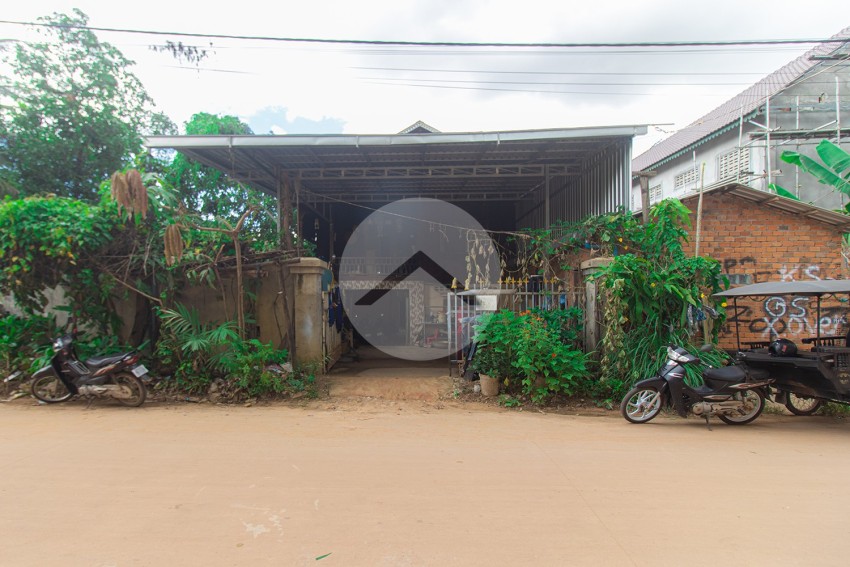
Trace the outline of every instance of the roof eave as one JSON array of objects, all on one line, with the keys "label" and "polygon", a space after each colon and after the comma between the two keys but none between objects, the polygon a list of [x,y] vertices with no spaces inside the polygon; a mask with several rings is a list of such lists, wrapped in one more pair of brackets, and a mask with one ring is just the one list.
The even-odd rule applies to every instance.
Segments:
[{"label": "roof eave", "polygon": [[190,136],[186,135],[172,136],[151,136],[145,139],[145,145],[150,148],[162,149],[169,148],[175,149],[213,147],[282,147],[305,146],[341,146],[350,147],[373,146],[390,146],[434,144],[483,143],[498,143],[517,141],[527,141],[602,137],[630,137],[647,134],[647,125],[627,125],[583,128],[461,133],[399,134],[387,135],[290,135]]}]

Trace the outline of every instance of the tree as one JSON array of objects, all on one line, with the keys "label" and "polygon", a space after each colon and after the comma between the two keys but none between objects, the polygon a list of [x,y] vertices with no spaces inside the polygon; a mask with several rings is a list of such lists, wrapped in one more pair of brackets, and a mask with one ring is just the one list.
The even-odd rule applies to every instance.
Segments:
[{"label": "tree", "polygon": [[143,135],[150,133],[174,132],[174,125],[163,114],[155,112],[153,102],[138,79],[130,70],[133,62],[125,58],[117,48],[100,40],[87,28],[88,18],[82,11],[74,10],[73,15],[56,14],[38,20],[51,25],[39,32],[48,36],[45,42],[16,45],[13,54],[6,57],[15,77],[5,87],[14,104],[0,108],[0,177],[16,185],[23,195],[47,193],[95,201],[99,184],[113,172],[126,166],[142,149]]},{"label": "tree", "polygon": [[[235,227],[247,209],[254,208],[259,212],[244,220],[243,235],[254,242],[254,246],[262,249],[276,247],[278,243],[275,215],[276,199],[230,179],[220,171],[202,164],[178,153],[167,168],[166,179],[172,185],[187,208],[200,214],[204,220],[218,219]],[[234,116],[222,116],[206,113],[197,113],[185,125],[186,135],[253,135],[251,128]]]}]

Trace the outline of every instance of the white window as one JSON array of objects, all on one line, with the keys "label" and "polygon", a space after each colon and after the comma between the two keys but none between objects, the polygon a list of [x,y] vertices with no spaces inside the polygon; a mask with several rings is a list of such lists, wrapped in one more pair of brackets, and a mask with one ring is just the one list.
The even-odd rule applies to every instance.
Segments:
[{"label": "white window", "polygon": [[661,184],[649,187],[649,198],[650,204],[654,204],[660,202],[663,196],[662,192],[662,188]]},{"label": "white window", "polygon": [[674,190],[677,191],[691,187],[695,188],[698,178],[697,170],[695,168],[691,168],[675,176],[674,181]]},{"label": "white window", "polygon": [[725,181],[739,179],[747,173],[750,169],[750,147],[744,147],[742,148],[737,148],[718,157],[718,181]]}]

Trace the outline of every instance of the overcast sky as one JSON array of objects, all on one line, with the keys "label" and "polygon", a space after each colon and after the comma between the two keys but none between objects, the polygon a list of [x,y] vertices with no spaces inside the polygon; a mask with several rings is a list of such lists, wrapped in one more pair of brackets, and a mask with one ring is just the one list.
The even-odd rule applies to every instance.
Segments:
[{"label": "overcast sky", "polygon": [[[136,64],[135,71],[160,108],[181,126],[194,112],[233,114],[248,122],[256,133],[396,133],[419,119],[444,132],[574,127],[628,124],[653,124],[649,135],[636,140],[636,155],[669,132],[680,129],[812,46],[790,46],[682,49],[524,49],[364,47],[215,39],[208,40],[98,32],[98,37],[119,47]],[[91,26],[215,34],[340,39],[485,42],[597,42],[825,38],[850,25],[846,0],[821,0],[814,2],[716,0],[702,3],[657,0],[588,2],[529,0],[264,1],[244,0],[230,4],[152,0],[139,4],[96,1],[31,0],[4,4],[0,19],[28,21],[56,12],[69,13],[75,7],[89,15]],[[148,48],[169,39],[208,48],[210,53],[199,69]],[[24,38],[26,28],[0,23],[0,38]]]}]

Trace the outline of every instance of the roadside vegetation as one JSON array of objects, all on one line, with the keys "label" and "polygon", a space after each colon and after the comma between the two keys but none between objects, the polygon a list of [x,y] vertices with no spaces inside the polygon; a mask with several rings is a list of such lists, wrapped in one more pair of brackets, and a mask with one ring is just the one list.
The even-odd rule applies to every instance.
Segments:
[{"label": "roadside vegetation", "polygon": [[[667,345],[675,343],[696,352],[704,342],[716,343],[718,332],[725,319],[725,304],[710,297],[724,286],[719,262],[709,257],[688,257],[684,251],[690,212],[677,200],[665,200],[652,208],[648,224],[643,224],[626,211],[591,217],[578,222],[556,224],[552,229],[529,231],[526,237],[516,239],[523,271],[530,274],[558,274],[572,269],[577,263],[594,256],[611,260],[592,276],[602,293],[601,327],[605,330],[594,353],[582,344],[581,309],[534,310],[516,314],[507,310],[484,316],[477,330],[479,348],[473,357],[473,368],[479,373],[498,377],[502,387],[499,403],[511,408],[526,403],[557,403],[566,396],[593,399],[598,406],[613,407],[635,381],[653,375],[665,358]],[[727,356],[720,350],[699,355],[709,363],[720,365]],[[689,368],[691,383],[701,382],[698,368]]]},{"label": "roadside vegetation", "polygon": [[[19,371],[24,377],[49,359],[50,339],[67,331],[44,312],[66,312],[78,322],[81,334],[76,343],[82,357],[142,347],[156,375],[168,377],[158,387],[176,392],[196,393],[211,387],[223,398],[277,396],[314,391],[312,372],[288,366],[288,349],[259,342],[246,331],[251,320],[237,302],[235,319],[203,325],[195,312],[180,303],[180,291],[191,285],[222,286],[221,265],[239,268],[240,257],[276,250],[288,241],[278,235],[270,197],[223,177],[222,173],[168,152],[153,156],[142,151],[144,135],[177,133],[177,128],[157,108],[121,52],[85,28],[89,18],[76,9],[71,15],[57,14],[39,20],[55,27],[40,28],[43,42],[8,46],[0,55],[14,72],[0,79],[4,102],[0,107],[0,219],[0,293],[12,297],[20,313],[0,316],[0,373],[5,376]],[[189,134],[253,134],[248,126],[234,117],[197,113],[182,129]],[[118,301],[133,301],[141,314],[126,346],[118,343]],[[64,305],[50,306],[45,291],[60,288],[64,291]],[[166,46],[164,50],[176,57],[186,57],[184,51]],[[245,299],[251,289],[239,291]]]}]

